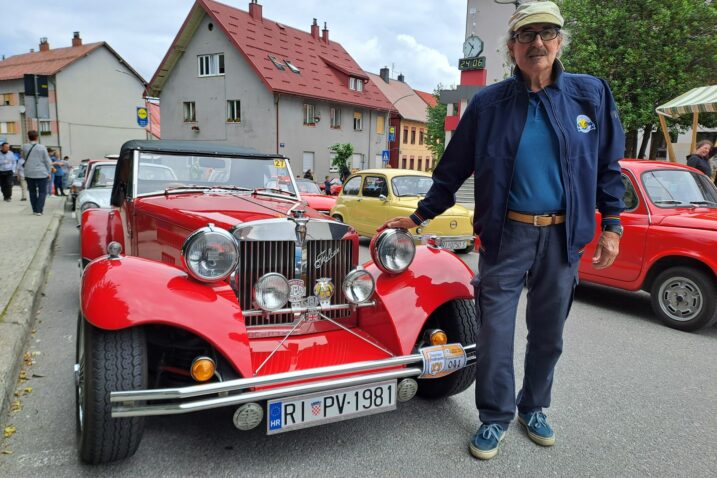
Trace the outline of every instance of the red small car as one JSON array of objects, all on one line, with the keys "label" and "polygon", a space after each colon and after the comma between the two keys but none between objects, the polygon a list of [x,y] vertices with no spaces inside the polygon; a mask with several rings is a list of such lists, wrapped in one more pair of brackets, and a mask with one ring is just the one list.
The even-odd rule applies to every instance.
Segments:
[{"label": "red small car", "polygon": [[[331,185],[330,190],[330,195],[336,196],[339,195],[342,190],[343,184],[339,178],[334,178],[330,180]],[[325,185],[323,181],[319,183],[319,187],[325,194]]]},{"label": "red small car", "polygon": [[[110,210],[88,209],[83,212],[81,231],[82,274],[75,369],[80,458],[86,463],[104,463],[132,456],[140,443],[145,416],[189,413],[221,407],[234,407],[233,424],[242,431],[264,424],[268,435],[392,410],[416,394],[436,399],[464,391],[474,381],[475,337],[477,333],[470,268],[457,257],[435,245],[417,247],[406,231],[390,229],[375,237],[370,248],[372,259],[360,265],[358,235],[354,229],[304,205],[288,161],[283,156],[259,153],[251,149],[186,141],[130,141],[123,146],[116,168]],[[172,176],[147,176],[147,168],[170,167]],[[277,188],[270,181],[290,181],[292,190]]]},{"label": "red small car", "polygon": [[[620,253],[612,266],[606,269],[598,270],[592,267],[591,261],[600,231],[596,231],[595,238],[587,247],[579,266],[580,281],[605,285],[631,291],[643,290],[650,293],[653,310],[666,325],[680,330],[693,331],[712,324],[717,320],[717,189],[707,176],[697,170],[680,164],[656,161],[636,160],[622,160],[621,164],[623,182],[627,188],[624,199],[627,208],[621,216],[624,233],[620,243]],[[598,229],[601,217],[597,212]]]}]

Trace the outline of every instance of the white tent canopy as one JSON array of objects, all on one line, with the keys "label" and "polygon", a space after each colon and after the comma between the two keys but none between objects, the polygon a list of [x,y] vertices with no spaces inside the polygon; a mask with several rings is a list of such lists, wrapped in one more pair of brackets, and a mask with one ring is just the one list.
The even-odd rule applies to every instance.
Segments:
[{"label": "white tent canopy", "polygon": [[717,112],[717,85],[712,85],[695,88],[683,94],[656,108],[666,142],[670,161],[675,162],[675,157],[670,138],[667,129],[665,117],[674,118],[686,114],[692,113],[693,117],[691,151],[695,150],[698,121],[698,114],[704,112]]}]

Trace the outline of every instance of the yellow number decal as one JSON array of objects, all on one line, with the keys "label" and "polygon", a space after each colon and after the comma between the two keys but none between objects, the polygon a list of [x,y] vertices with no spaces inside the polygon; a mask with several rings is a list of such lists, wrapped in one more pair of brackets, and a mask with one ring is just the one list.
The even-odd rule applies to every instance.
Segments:
[{"label": "yellow number decal", "polygon": [[282,159],[274,159],[274,166],[277,168],[284,168],[285,166],[285,161]]}]

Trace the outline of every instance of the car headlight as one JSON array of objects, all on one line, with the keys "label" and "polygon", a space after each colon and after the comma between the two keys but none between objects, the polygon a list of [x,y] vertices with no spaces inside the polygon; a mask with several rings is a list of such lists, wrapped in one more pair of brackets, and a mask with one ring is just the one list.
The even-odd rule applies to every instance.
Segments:
[{"label": "car headlight", "polygon": [[96,203],[89,201],[85,202],[81,205],[81,211],[85,211],[86,209],[93,208],[99,208],[100,206]]},{"label": "car headlight", "polygon": [[254,297],[256,305],[264,310],[273,311],[283,308],[288,302],[290,291],[288,280],[282,275],[278,273],[268,273],[259,278],[255,284],[254,289]]},{"label": "car headlight", "polygon": [[407,231],[399,229],[386,229],[380,233],[371,241],[370,250],[372,258],[381,271],[391,274],[397,274],[403,272],[409,267],[413,260],[415,255],[415,244],[413,238]]},{"label": "car headlight", "polygon": [[357,269],[350,272],[346,277],[343,284],[343,290],[346,297],[349,302],[356,304],[364,302],[371,298],[375,289],[375,281],[368,271],[361,269]]},{"label": "car headlight", "polygon": [[211,225],[198,229],[185,240],[182,249],[182,260],[190,275],[196,279],[205,282],[221,281],[230,275],[238,264],[239,254],[237,242],[229,232]]}]

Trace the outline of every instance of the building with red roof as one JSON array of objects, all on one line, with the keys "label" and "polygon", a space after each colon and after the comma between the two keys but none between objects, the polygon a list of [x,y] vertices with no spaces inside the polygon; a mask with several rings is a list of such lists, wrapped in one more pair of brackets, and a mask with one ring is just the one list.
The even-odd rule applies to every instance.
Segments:
[{"label": "building with red roof", "polygon": [[438,102],[436,97],[431,93],[426,92],[418,90],[414,90],[419,97],[429,106],[431,107],[435,107]]},{"label": "building with red roof", "polygon": [[392,105],[342,46],[330,38],[326,23],[321,30],[315,18],[307,32],[264,18],[262,5],[253,0],[246,11],[210,0],[196,0],[149,85],[150,95],[161,98],[162,137],[166,139],[191,139],[229,143],[252,147],[264,152],[277,152],[290,158],[296,174],[311,168],[317,178],[330,173],[330,145],[347,142],[354,146],[353,168],[380,167],[382,151],[387,149],[387,117]]},{"label": "building with red roof", "polygon": [[[143,127],[138,125],[136,108],[144,105],[145,81],[122,57],[105,42],[84,44],[78,32],[74,32],[71,46],[51,49],[47,38],[41,38],[38,51],[15,55],[0,61],[0,138],[17,147],[27,141],[27,131],[34,130],[40,131],[40,141],[45,145],[59,150],[62,156],[70,156],[73,165],[85,158],[95,158],[118,152],[124,142],[131,139],[144,139],[148,136]],[[46,76],[48,95],[37,99],[38,120],[34,112],[36,104],[35,97],[26,95],[24,75]]]}]

